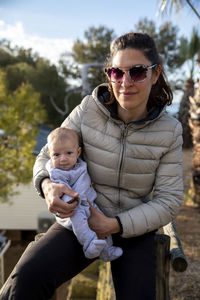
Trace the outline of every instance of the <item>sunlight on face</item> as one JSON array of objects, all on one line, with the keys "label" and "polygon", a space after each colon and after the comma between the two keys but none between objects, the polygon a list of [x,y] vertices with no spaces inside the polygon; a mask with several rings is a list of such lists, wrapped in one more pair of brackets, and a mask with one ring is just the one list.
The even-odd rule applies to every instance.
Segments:
[{"label": "sunlight on face", "polygon": [[[134,82],[129,76],[126,71],[121,82],[122,83],[111,83],[113,89],[114,95],[118,103],[118,112],[120,117],[126,122],[134,121],[139,120],[147,116],[147,112],[147,108],[146,108],[148,100],[152,85],[156,83],[160,73],[158,74],[151,69],[147,70],[147,76],[143,82]],[[131,66],[138,65],[142,64],[148,66],[152,65],[152,62],[145,57],[141,51],[130,48],[126,48],[128,49],[118,51],[114,57],[113,56],[112,67],[119,68],[125,70],[129,70]]]}]

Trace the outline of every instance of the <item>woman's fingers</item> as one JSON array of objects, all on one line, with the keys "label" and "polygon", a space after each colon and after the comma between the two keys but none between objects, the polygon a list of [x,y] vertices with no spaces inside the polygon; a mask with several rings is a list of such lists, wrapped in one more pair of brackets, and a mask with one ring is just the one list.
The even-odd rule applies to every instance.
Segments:
[{"label": "woman's fingers", "polygon": [[119,224],[116,218],[111,218],[106,216],[100,212],[95,208],[91,206],[91,208],[90,206],[91,215],[88,220],[89,225],[92,230],[95,231],[99,239],[100,238],[104,238],[111,234],[119,232],[120,230]]},{"label": "woman's fingers", "polygon": [[74,215],[75,214],[75,210],[73,210],[68,213],[60,213],[57,211],[58,212],[54,212],[54,215],[62,219],[64,218],[68,218]]},{"label": "woman's fingers", "polygon": [[79,201],[75,201],[71,203],[66,203],[62,200],[59,198],[56,200],[50,205],[49,209],[52,213],[56,214],[57,213],[61,214],[58,216],[62,218],[71,217],[75,212],[75,210],[77,206],[78,202]]},{"label": "woman's fingers", "polygon": [[79,196],[79,193],[74,191],[75,190],[73,190],[69,188],[65,185],[64,184],[60,184],[61,188],[60,186],[62,193],[62,195],[65,194],[73,198],[75,198]]},{"label": "woman's fingers", "polygon": [[79,201],[75,201],[71,203],[66,203],[60,198],[64,195],[62,194],[66,194],[69,196],[73,198],[77,198],[79,195],[78,193],[72,190],[65,185],[63,184],[57,184],[52,182],[48,179],[43,181],[42,186],[42,187],[49,211],[54,214],[59,213],[61,218],[64,218],[72,216],[75,212],[75,209]]}]

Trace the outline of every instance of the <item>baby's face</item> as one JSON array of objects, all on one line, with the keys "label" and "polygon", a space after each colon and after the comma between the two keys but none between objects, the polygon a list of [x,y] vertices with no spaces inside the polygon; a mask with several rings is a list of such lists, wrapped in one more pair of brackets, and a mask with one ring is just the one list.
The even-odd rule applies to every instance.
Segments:
[{"label": "baby's face", "polygon": [[49,154],[51,158],[53,167],[58,168],[64,170],[71,170],[74,166],[81,152],[81,149],[76,141],[74,141],[69,139],[66,141],[55,143],[56,144],[51,143],[49,147]]}]

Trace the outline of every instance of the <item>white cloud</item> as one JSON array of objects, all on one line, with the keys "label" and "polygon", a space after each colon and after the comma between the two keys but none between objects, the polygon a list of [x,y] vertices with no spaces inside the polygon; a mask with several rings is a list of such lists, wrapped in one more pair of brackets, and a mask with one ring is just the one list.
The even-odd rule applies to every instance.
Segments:
[{"label": "white cloud", "polygon": [[0,21],[0,39],[4,39],[4,38],[10,41],[11,42],[11,46],[16,46],[14,45],[20,46],[26,49],[28,48],[32,48],[34,52],[38,52],[40,56],[41,56],[48,59],[53,63],[57,63],[58,60],[61,54],[67,51],[67,52],[71,50],[73,44],[73,40],[67,39],[57,39],[41,38],[40,36],[32,35],[28,35],[25,31],[21,22],[18,22],[14,25],[5,24],[5,22],[1,20]]}]

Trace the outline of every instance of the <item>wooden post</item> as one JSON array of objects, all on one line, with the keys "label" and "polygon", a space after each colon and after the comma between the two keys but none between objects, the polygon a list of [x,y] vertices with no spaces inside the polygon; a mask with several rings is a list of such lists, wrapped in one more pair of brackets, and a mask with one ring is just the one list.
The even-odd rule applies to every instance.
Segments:
[{"label": "wooden post", "polygon": [[97,293],[96,300],[114,300],[116,299],[113,284],[111,271],[110,266],[110,262],[101,262],[100,265],[99,276],[97,286]]},{"label": "wooden post", "polygon": [[170,237],[164,234],[156,234],[155,238],[156,246],[156,258],[157,256],[156,263],[156,300],[169,300],[169,280],[170,260],[169,252],[170,242]]}]

